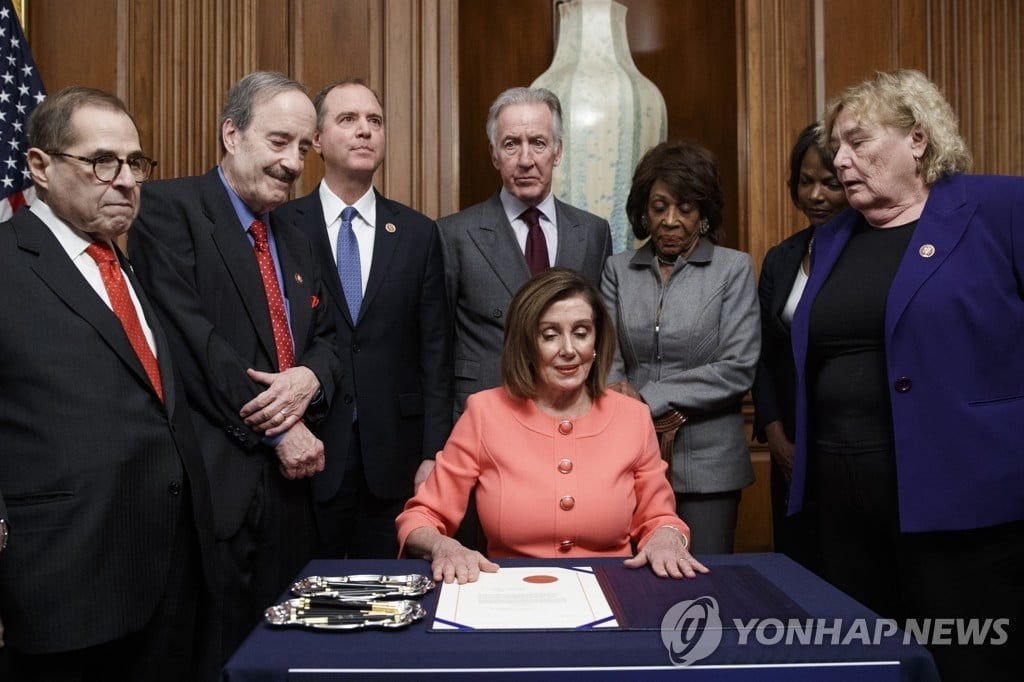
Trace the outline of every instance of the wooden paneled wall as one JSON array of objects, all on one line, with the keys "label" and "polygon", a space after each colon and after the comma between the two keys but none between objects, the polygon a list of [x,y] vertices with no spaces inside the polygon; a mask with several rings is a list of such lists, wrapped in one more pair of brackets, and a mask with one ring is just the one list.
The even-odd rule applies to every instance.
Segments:
[{"label": "wooden paneled wall", "polygon": [[[548,66],[554,53],[555,0],[45,0],[26,0],[30,46],[48,91],[79,82],[115,92],[127,102],[139,122],[144,145],[159,161],[161,178],[203,172],[218,161],[217,116],[226,89],[239,77],[255,69],[280,70],[305,83],[312,90],[350,74],[364,77],[384,98],[389,150],[376,184],[386,194],[437,217],[487,198],[500,184],[489,159],[483,125],[490,102],[505,87],[528,84]],[[827,98],[876,71],[904,67],[920,68],[938,83],[960,116],[962,133],[974,153],[976,172],[1024,174],[1024,2],[1009,0],[619,0],[628,7],[627,30],[636,66],[660,87],[668,107],[670,137],[693,137],[705,143],[719,157],[725,190],[728,244],[750,252],[758,268],[766,250],[805,223],[790,202],[785,185],[789,150],[797,131],[820,114]],[[760,481],[745,494],[736,546],[741,550],[770,549],[766,452],[756,445],[751,452]],[[311,158],[297,192],[309,192],[321,175],[320,161]]]},{"label": "wooden paneled wall", "polygon": [[[456,210],[458,159],[456,104],[457,0],[194,0],[27,0],[29,42],[48,92],[70,84],[85,84],[114,92],[123,98],[137,119],[145,148],[159,161],[159,178],[202,173],[220,160],[218,115],[227,89],[242,75],[260,69],[281,71],[306,84],[312,94],[323,85],[350,75],[362,77],[382,95],[388,126],[389,155],[377,178],[377,186],[387,194],[436,216]],[[296,191],[301,194],[313,188],[323,172],[320,160],[312,157]]]},{"label": "wooden paneled wall", "polygon": [[872,76],[878,70],[915,67],[937,82],[958,115],[963,135],[975,157],[974,172],[1024,175],[1024,22],[1024,5],[1017,0],[863,0],[853,3],[830,0],[739,0],[739,34],[745,58],[741,61],[741,111],[738,123],[740,168],[747,171],[740,199],[741,223],[746,229],[746,241],[740,240],[758,264],[766,249],[803,225],[802,219],[790,203],[784,187],[788,152],[798,130],[822,113],[824,103],[848,86]]},{"label": "wooden paneled wall", "polygon": [[[529,83],[549,65],[554,50],[555,0],[344,0],[26,0],[29,41],[48,90],[79,82],[114,91],[125,99],[138,120],[146,147],[159,159],[162,178],[202,172],[218,161],[216,118],[226,89],[240,76],[255,69],[278,69],[307,84],[311,91],[346,75],[362,76],[383,95],[388,124],[389,154],[377,182],[382,191],[437,217],[483,199],[498,187],[483,130],[487,107],[501,88]],[[941,86],[958,113],[979,172],[1024,174],[1024,5],[1016,0],[863,0],[856,3],[821,0],[621,0],[628,7],[627,30],[636,65],[661,88],[668,106],[670,137],[695,137],[717,153],[722,169],[730,245],[749,251],[758,264],[766,249],[802,224],[785,191],[786,158],[794,135],[819,113],[826,98],[877,70],[907,66],[924,70]],[[318,159],[311,159],[298,191],[311,190],[322,170]]]}]

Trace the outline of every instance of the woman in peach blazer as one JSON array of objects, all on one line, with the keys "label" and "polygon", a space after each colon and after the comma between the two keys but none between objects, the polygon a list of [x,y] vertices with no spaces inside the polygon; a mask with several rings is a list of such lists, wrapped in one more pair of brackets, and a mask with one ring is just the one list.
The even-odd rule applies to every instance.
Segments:
[{"label": "woman in peach blazer", "polygon": [[688,553],[689,529],[678,517],[648,408],[640,402],[603,389],[614,353],[615,331],[597,288],[573,271],[557,267],[536,275],[518,292],[509,309],[502,360],[503,386],[472,395],[433,471],[396,521],[403,554],[431,560],[435,580],[476,581],[480,571],[497,571],[497,565],[451,538],[466,511],[468,498],[473,489],[491,557],[566,557],[629,556],[634,546],[639,550],[626,564],[635,567],[649,564],[657,575],[679,578],[708,570]]}]

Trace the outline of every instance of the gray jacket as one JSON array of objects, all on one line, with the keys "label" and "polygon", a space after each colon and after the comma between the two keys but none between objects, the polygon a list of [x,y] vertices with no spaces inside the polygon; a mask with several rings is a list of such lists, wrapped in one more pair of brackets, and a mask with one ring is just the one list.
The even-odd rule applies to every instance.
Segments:
[{"label": "gray jacket", "polygon": [[[444,246],[447,290],[455,320],[455,357],[454,362],[455,416],[461,415],[468,394],[501,385],[500,365],[504,334],[505,314],[513,296],[530,277],[523,253],[516,240],[497,193],[486,201],[439,220],[438,224]],[[605,220],[556,199],[558,242],[555,264],[574,269],[597,285],[606,258],[611,252],[610,227]]]},{"label": "gray jacket", "polygon": [[750,255],[714,245],[702,237],[690,258],[677,263],[666,284],[662,284],[653,248],[649,243],[636,251],[620,253],[608,259],[602,276],[602,292],[617,329],[618,351],[608,381],[628,380],[640,393],[656,418],[673,407],[690,417],[677,433],[672,468],[673,489],[688,493],[713,493],[740,489],[754,482],[741,409],[742,398],[752,385],[760,349],[759,309]]}]

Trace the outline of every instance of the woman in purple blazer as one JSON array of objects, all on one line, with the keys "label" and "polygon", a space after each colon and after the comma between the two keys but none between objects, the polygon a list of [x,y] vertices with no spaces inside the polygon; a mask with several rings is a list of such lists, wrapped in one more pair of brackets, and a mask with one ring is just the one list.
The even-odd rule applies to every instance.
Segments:
[{"label": "woman in purple blazer", "polygon": [[[951,636],[928,639],[944,681],[962,679],[1020,679],[1012,643],[1024,620],[1024,449],[1021,444],[1024,398],[1024,178],[961,175],[971,160],[958,131],[954,113],[935,85],[919,72],[899,69],[849,88],[826,106],[823,135],[852,208],[816,231],[810,278],[793,320],[793,344],[798,377],[796,451],[789,511],[798,511],[808,490],[816,493],[821,521],[825,577],[884,616],[899,620],[954,619]],[[973,625],[988,630],[975,640],[988,646],[970,646],[958,632]]]}]

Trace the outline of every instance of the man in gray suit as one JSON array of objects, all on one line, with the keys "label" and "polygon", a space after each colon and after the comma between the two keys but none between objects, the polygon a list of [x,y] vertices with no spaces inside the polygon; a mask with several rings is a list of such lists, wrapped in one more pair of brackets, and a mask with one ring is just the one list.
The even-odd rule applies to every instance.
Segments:
[{"label": "man in gray suit", "polygon": [[460,415],[469,394],[500,385],[500,363],[505,312],[515,292],[536,272],[554,265],[573,268],[595,283],[599,282],[604,262],[611,252],[611,236],[608,221],[557,200],[551,192],[552,174],[562,157],[562,109],[556,96],[544,88],[512,88],[501,93],[489,109],[487,127],[492,163],[501,175],[503,188],[486,201],[437,221],[445,247],[448,293],[455,316],[455,416]]}]

